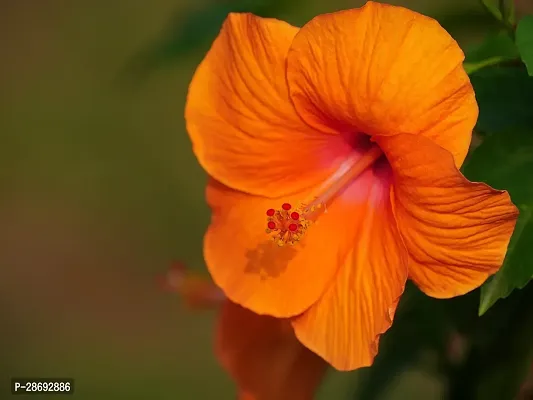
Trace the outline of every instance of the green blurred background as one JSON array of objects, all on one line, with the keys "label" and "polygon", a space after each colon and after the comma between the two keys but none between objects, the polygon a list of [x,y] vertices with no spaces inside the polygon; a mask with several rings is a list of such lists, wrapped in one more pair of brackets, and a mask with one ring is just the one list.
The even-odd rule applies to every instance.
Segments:
[{"label": "green blurred background", "polygon": [[[154,277],[165,272],[173,259],[181,259],[194,268],[203,269],[202,236],[210,217],[203,196],[206,177],[195,160],[184,127],[183,111],[188,82],[219,26],[220,12],[235,6],[231,1],[135,0],[110,1],[96,0],[1,0],[0,5],[0,231],[1,398],[8,397],[8,376],[68,376],[76,378],[76,399],[234,399],[234,386],[214,358],[211,347],[214,312],[185,312],[176,295],[160,292]],[[481,37],[492,23],[475,0],[401,0],[393,2],[435,17],[465,46]],[[418,369],[403,369],[380,399],[441,399],[444,386],[438,375]],[[320,13],[361,5],[363,1],[333,0],[295,1],[262,6],[261,11],[299,25]],[[360,373],[331,373],[317,398],[326,400],[351,398]],[[532,6],[526,0],[518,8]]]}]

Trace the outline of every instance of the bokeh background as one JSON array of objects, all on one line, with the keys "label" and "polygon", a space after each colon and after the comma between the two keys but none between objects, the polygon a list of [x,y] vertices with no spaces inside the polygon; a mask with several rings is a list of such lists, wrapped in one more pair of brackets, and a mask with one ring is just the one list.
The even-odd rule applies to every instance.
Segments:
[{"label": "bokeh background", "polygon": [[[210,216],[203,197],[206,177],[195,160],[184,126],[183,112],[188,82],[220,25],[220,15],[233,6],[230,0],[108,0],[0,0],[0,399],[9,397],[9,376],[67,376],[76,378],[76,399],[201,399],[233,400],[234,386],[212,355],[212,330],[216,313],[185,311],[176,295],[162,292],[155,282],[156,275],[165,273],[174,258],[203,271],[202,237]],[[475,0],[390,0],[438,19],[465,47],[481,38],[493,23]],[[446,382],[434,367],[435,355],[429,350],[417,365],[401,368],[378,399],[440,399],[445,397]],[[362,0],[296,0],[263,5],[261,11],[301,26],[316,14],[362,5]],[[326,400],[352,399],[363,373],[330,373],[317,398]],[[522,12],[533,8],[530,0],[516,2]]]}]

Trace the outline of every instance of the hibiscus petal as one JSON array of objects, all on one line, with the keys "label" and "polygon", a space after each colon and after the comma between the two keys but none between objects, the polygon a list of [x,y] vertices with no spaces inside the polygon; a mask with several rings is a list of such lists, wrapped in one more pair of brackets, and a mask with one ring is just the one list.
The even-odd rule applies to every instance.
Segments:
[{"label": "hibiscus petal", "polygon": [[185,114],[187,129],[193,144],[194,151],[202,167],[212,176],[229,187],[248,193],[270,197],[277,197],[309,187],[325,179],[328,173],[329,154],[343,144],[340,137],[336,140],[309,127],[298,116],[289,98],[285,72],[287,51],[298,29],[284,22],[272,19],[264,19],[248,14],[230,14],[214,44],[197,70],[189,88]]},{"label": "hibiscus petal", "polygon": [[309,125],[326,132],[339,129],[386,135],[398,133],[421,134],[430,138],[453,154],[457,166],[461,165],[467,153],[472,128],[476,122],[478,111],[471,85],[462,65],[464,54],[454,40],[435,20],[404,8],[369,1],[362,8],[320,15],[301,28],[293,42],[287,59],[287,73],[290,95],[299,114]]},{"label": "hibiscus petal", "polygon": [[428,295],[439,298],[447,298],[464,294],[481,285],[488,276],[496,272],[502,264],[518,215],[518,210],[512,203],[507,192],[495,190],[485,184],[469,182],[456,168],[449,152],[423,137],[403,134],[375,139],[385,153],[394,171],[393,205],[397,223],[409,253],[409,277]]},{"label": "hibiscus petal", "polygon": [[235,304],[228,301],[223,307],[218,324],[216,339],[216,350],[219,360],[237,383],[239,390],[239,399],[245,400],[310,400],[314,398],[315,392],[319,386],[328,366],[321,358],[311,352],[298,342],[288,321],[265,316],[260,316]]},{"label": "hibiscus petal", "polygon": [[333,279],[338,269],[353,246],[359,233],[356,223],[351,223],[362,218],[360,209],[354,206],[364,194],[356,188],[368,186],[378,178],[369,170],[357,179],[358,186],[350,191],[350,195],[337,198],[307,231],[301,241],[293,246],[278,247],[265,232],[267,221],[266,210],[279,207],[286,202],[294,205],[308,197],[308,193],[277,199],[269,199],[248,195],[232,190],[213,180],[207,186],[207,200],[212,209],[212,220],[204,239],[204,257],[212,278],[231,300],[259,314],[265,314],[277,317],[290,317],[301,313],[315,303]]},{"label": "hibiscus petal", "polygon": [[377,182],[362,189],[356,182],[342,197],[351,197],[350,191],[359,192],[359,196],[364,195],[367,201],[354,205],[357,217],[349,220],[357,234],[350,253],[346,258],[335,280],[318,302],[302,315],[294,318],[292,323],[297,337],[307,347],[321,356],[335,368],[341,370],[350,370],[371,365],[378,348],[379,337],[391,326],[399,297],[403,292],[407,276],[407,254],[396,227],[389,197],[389,187]]}]

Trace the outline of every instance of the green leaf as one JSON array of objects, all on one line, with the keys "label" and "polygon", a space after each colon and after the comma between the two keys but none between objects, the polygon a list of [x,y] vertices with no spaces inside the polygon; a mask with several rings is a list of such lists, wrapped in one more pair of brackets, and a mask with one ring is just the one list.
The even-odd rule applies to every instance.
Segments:
[{"label": "green leaf", "polygon": [[506,24],[510,24],[514,23],[515,17],[515,7],[514,0],[480,0],[485,9],[491,14],[498,20],[503,22]]},{"label": "green leaf", "polygon": [[512,200],[520,210],[520,214],[504,263],[499,272],[482,287],[479,314],[484,314],[498,299],[507,297],[514,289],[524,287],[533,277],[533,252],[531,248],[533,241],[533,128],[522,133],[505,134],[501,133],[486,137],[481,145],[475,150],[464,169],[465,176],[470,180],[485,182],[495,188],[508,190]]},{"label": "green leaf", "polygon": [[527,15],[521,19],[517,27],[516,32],[516,44],[519,50],[521,57],[523,61],[526,65],[530,76],[533,76],[533,15]]},{"label": "green leaf", "polygon": [[488,12],[493,15],[496,19],[501,21],[502,19],[502,14],[499,8],[494,0],[481,0],[482,5],[483,5]]},{"label": "green leaf", "polygon": [[500,32],[498,33],[488,35],[482,43],[466,50],[466,55],[464,65],[466,71],[469,75],[479,70],[488,66],[500,64],[506,61],[518,59],[520,55],[514,42],[510,36],[505,32]]},{"label": "green leaf", "polygon": [[509,15],[508,20],[510,24],[514,25],[516,21],[516,11],[515,0],[510,0],[509,3],[508,11]]},{"label": "green leaf", "polygon": [[511,60],[519,57],[519,53],[517,48],[511,37],[505,32],[500,32],[498,33],[491,33],[481,43],[466,50],[465,62],[472,63],[480,62],[487,59],[495,57],[499,57],[507,60]]},{"label": "green leaf", "polygon": [[508,31],[509,34],[514,37],[515,8],[514,1],[516,0],[481,0],[481,4],[489,14],[490,14],[500,23],[501,27]]},{"label": "green leaf", "polygon": [[[509,247],[507,257],[500,271],[489,281],[482,287],[479,314],[482,315],[501,298],[505,298],[515,289],[522,289],[533,277],[533,256],[527,254],[531,252],[531,243],[533,243],[533,201],[528,204],[519,204],[520,215]],[[528,183],[533,185],[533,181]]]},{"label": "green leaf", "polygon": [[480,70],[472,74],[470,78],[475,91],[480,112],[476,128],[479,132],[488,133],[529,129],[533,126],[533,78],[529,76],[521,63],[518,67],[507,67],[495,66]]}]

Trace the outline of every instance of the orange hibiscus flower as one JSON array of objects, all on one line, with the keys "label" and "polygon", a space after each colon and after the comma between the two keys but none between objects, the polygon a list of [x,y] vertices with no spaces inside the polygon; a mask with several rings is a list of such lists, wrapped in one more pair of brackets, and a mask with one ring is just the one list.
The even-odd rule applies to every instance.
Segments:
[{"label": "orange hibiscus flower", "polygon": [[218,359],[238,385],[238,400],[279,400],[312,399],[321,383],[327,369],[326,362],[306,348],[296,338],[288,320],[258,315],[226,299],[218,287],[201,275],[192,273],[181,263],[175,263],[166,275],[159,280],[164,288],[178,293],[189,308],[197,310],[201,308],[221,308],[215,334],[215,348]]},{"label": "orange hibiscus flower", "polygon": [[211,177],[206,196],[212,211],[212,220],[205,237],[204,258],[214,281],[232,301],[255,313],[289,320],[299,341],[341,371],[371,365],[382,333],[389,329],[407,278],[412,279],[427,295],[444,298],[465,294],[480,285],[501,266],[518,213],[506,192],[495,190],[484,184],[469,182],[458,170],[465,159],[478,113],[473,89],[462,66],[464,56],[457,44],[435,20],[403,8],[370,2],[361,8],[318,16],[300,29],[275,19],[264,19],[248,14],[231,14],[195,74],[189,89],[185,117],[193,148],[201,165]]}]

